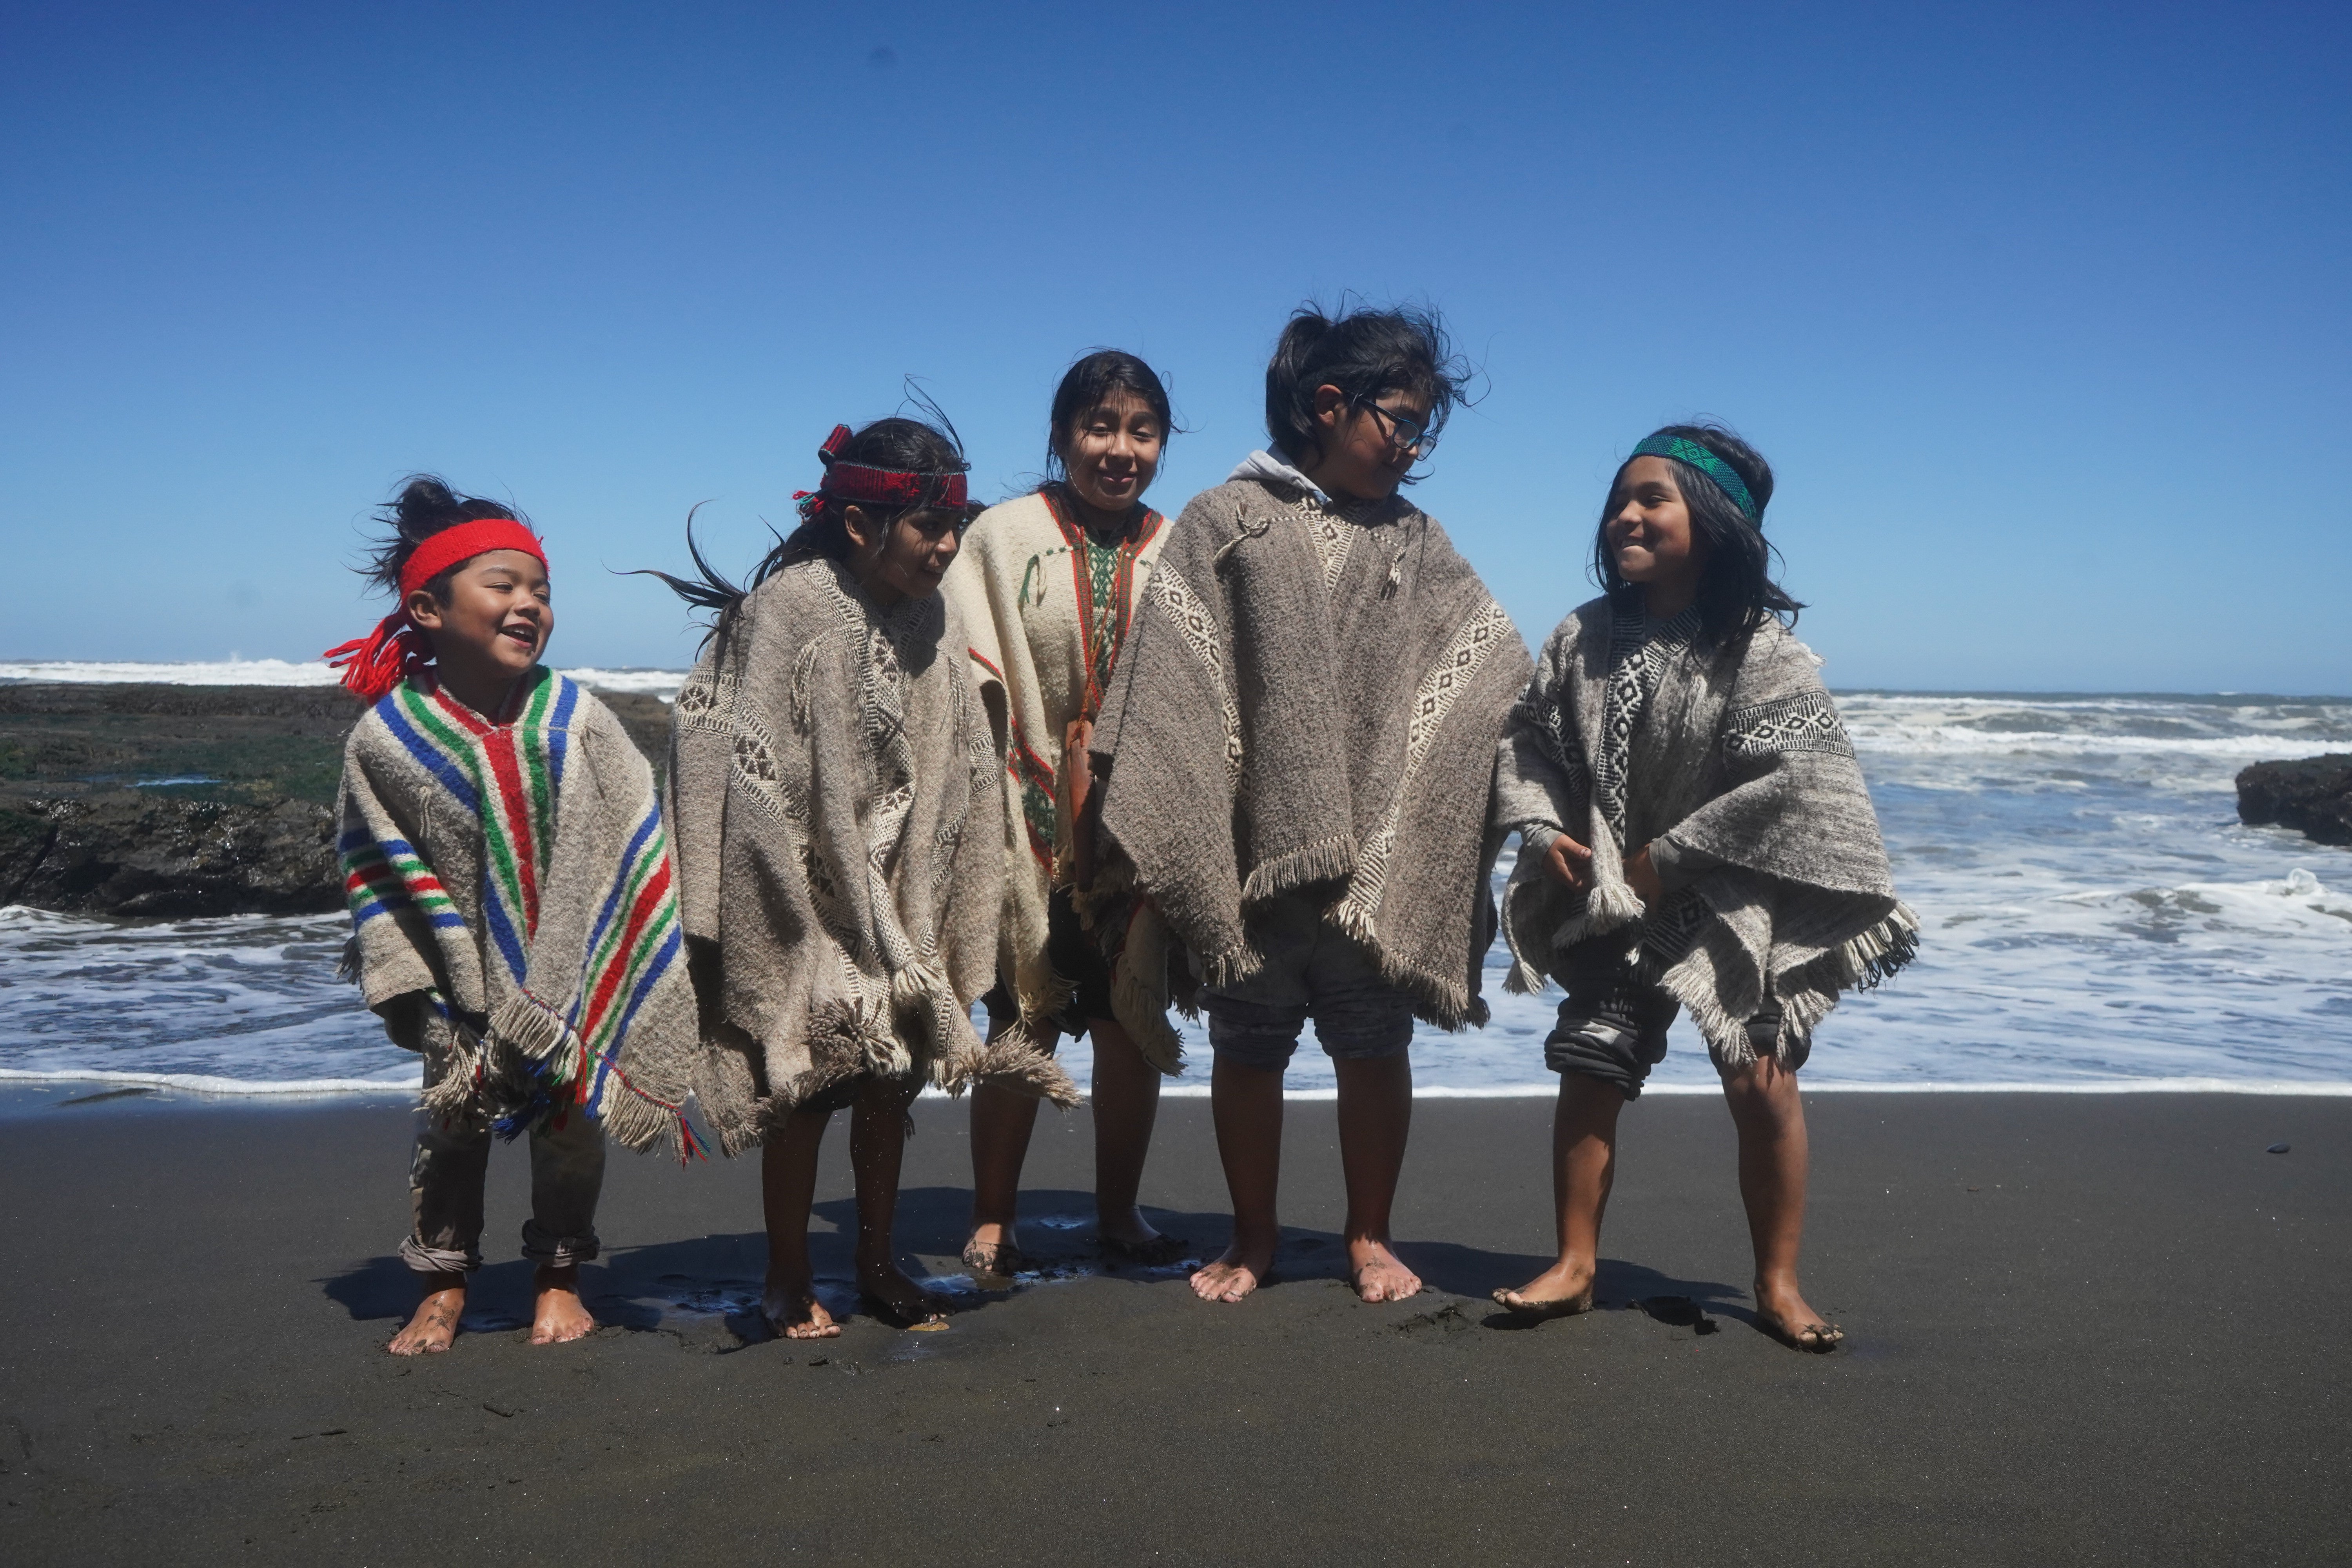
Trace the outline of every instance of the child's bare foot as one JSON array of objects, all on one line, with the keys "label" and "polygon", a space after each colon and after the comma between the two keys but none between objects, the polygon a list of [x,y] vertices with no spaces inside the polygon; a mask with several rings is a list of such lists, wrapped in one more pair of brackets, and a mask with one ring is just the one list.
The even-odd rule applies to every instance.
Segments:
[{"label": "child's bare foot", "polygon": [[1543,1318],[1571,1315],[1592,1310],[1595,1265],[1585,1259],[1563,1259],[1517,1289],[1502,1289],[1492,1291],[1492,1299],[1509,1311],[1524,1316]]},{"label": "child's bare foot", "polygon": [[566,1342],[583,1337],[596,1329],[595,1321],[577,1293],[577,1266],[555,1268],[542,1266],[535,1271],[536,1300],[534,1319],[530,1343],[536,1345]]},{"label": "child's bare foot", "polygon": [[1423,1282],[1396,1258],[1384,1239],[1360,1237],[1349,1240],[1349,1282],[1363,1302],[1377,1303],[1405,1300],[1420,1292]]},{"label": "child's bare foot", "polygon": [[1271,1274],[1275,1248],[1271,1240],[1261,1244],[1237,1238],[1220,1258],[1193,1272],[1189,1280],[1197,1296],[1204,1300],[1229,1303],[1239,1302],[1266,1282]]},{"label": "child's bare foot", "polygon": [[435,1279],[455,1279],[456,1282],[427,1290],[409,1321],[386,1346],[388,1352],[403,1356],[446,1352],[454,1341],[467,1294],[462,1276],[434,1276]]},{"label": "child's bare foot", "polygon": [[863,1300],[877,1316],[898,1328],[942,1328],[952,1303],[945,1297],[923,1289],[895,1264],[859,1268],[858,1281]]},{"label": "child's bare foot", "polygon": [[1833,1351],[1843,1336],[1841,1329],[1826,1321],[1805,1302],[1792,1280],[1771,1288],[1759,1281],[1755,1286],[1758,1324],[1763,1331],[1791,1349],[1822,1354]]},{"label": "child's bare foot", "polygon": [[786,1280],[772,1274],[763,1286],[761,1311],[773,1331],[785,1339],[804,1340],[837,1337],[842,1332],[808,1280]]},{"label": "child's bare foot", "polygon": [[975,1223],[971,1235],[961,1252],[960,1260],[975,1271],[1008,1278],[1029,1266],[1030,1261],[1018,1246],[1013,1225],[996,1222]]}]

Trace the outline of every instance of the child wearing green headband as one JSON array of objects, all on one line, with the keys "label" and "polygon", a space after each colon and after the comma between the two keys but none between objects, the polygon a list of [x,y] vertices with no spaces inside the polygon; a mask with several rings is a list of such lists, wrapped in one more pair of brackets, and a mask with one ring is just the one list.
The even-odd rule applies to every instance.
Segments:
[{"label": "child wearing green headband", "polygon": [[1532,1318],[1591,1309],[1601,1217],[1613,1179],[1616,1120],[1666,1050],[1668,1025],[1685,1008],[1709,1046],[1739,1137],[1739,1180],[1755,1251],[1755,1324],[1793,1348],[1827,1352],[1843,1335],[1806,1302],[1796,1277],[1808,1171],[1808,1141],[1796,1080],[1816,1026],[1845,990],[1875,984],[1913,956],[1916,921],[1896,897],[1863,774],[1811,654],[1789,631],[1801,606],[1774,583],[1760,520],[1774,486],[1763,457],[1726,429],[1669,426],[1638,444],[1612,483],[1592,557],[1604,595],[1572,612],[1551,637],[1501,742],[1494,827],[1522,838],[1502,910],[1516,992],[1557,981],[1566,994],[1544,1055],[1561,1080],[1553,1136],[1558,1260],[1527,1285],[1493,1293],[1505,1310]]}]

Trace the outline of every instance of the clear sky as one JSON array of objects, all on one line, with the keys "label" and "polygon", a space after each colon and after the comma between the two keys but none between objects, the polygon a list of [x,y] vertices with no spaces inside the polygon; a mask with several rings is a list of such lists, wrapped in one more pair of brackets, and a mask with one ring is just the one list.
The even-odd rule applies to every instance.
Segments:
[{"label": "clear sky", "polygon": [[1306,298],[1432,301],[1486,375],[1484,401],[1455,419],[1420,492],[1535,643],[1590,590],[1582,567],[1607,478],[1654,425],[1697,413],[1729,420],[1781,475],[1768,522],[1833,686],[2352,693],[2351,14],[2333,5],[10,5],[0,39],[0,658],[309,658],[380,615],[352,575],[369,508],[418,468],[520,504],[549,537],[561,608],[555,663],[684,665],[694,634],[663,589],[603,569],[680,563],[689,505],[720,561],[746,563],[808,484],[826,430],[894,411],[904,375],[920,375],[962,429],[983,497],[1010,493],[1040,467],[1047,398],[1062,367],[1091,345],[1130,347],[1167,374],[1185,425],[1151,499],[1169,513],[1261,443],[1262,363],[1288,310]]}]

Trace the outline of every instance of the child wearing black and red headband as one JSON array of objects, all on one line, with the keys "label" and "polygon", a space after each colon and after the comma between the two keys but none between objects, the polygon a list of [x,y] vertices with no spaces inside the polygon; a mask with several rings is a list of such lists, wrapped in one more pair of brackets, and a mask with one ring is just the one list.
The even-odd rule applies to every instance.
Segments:
[{"label": "child wearing black and red headband", "polygon": [[579,1296],[578,1267],[600,1250],[593,1226],[607,1131],[628,1147],[666,1141],[683,1157],[695,1146],[681,1112],[698,1047],[669,858],[649,764],[595,697],[539,664],[554,624],[544,546],[510,510],[420,476],[384,510],[392,530],[367,572],[401,598],[373,634],[331,651],[349,689],[372,704],[346,745],[339,844],[354,928],[346,961],[394,1042],[423,1057],[425,1096],[411,1172],[412,1224],[399,1254],[421,1282],[422,1303],[387,1348],[398,1355],[447,1350],[457,1331],[468,1275],[480,1265],[484,1178],[492,1133],[530,1136],[533,1215],[523,1228],[523,1251],[538,1267],[532,1343],[576,1340],[595,1325]]},{"label": "child wearing black and red headband", "polygon": [[1761,519],[1774,479],[1761,455],[1720,426],[1661,428],[1636,445],[1613,480],[1594,542],[1593,570],[1606,595],[1572,612],[1549,638],[1506,732],[1496,771],[1496,835],[1518,831],[1522,847],[1503,904],[1503,928],[1515,960],[1507,985],[1523,993],[1554,979],[1566,993],[1544,1058],[1562,1077],[1552,1139],[1559,1258],[1527,1285],[1493,1293],[1506,1310],[1530,1319],[1581,1312],[1593,1305],[1599,1228],[1613,1179],[1616,1121],[1666,1051],[1668,1026],[1685,1008],[1706,1040],[1738,1132],[1739,1183],[1752,1233],[1757,1326],[1797,1350],[1830,1352],[1843,1335],[1804,1300],[1796,1278],[1810,1155],[1797,1079],[1815,1027],[1847,989],[1873,985],[1910,961],[1916,921],[1896,897],[1862,772],[1812,658],[1789,629],[1801,606],[1772,581]]},{"label": "child wearing black and red headband", "polygon": [[961,449],[934,408],[935,423],[898,417],[835,431],[820,450],[825,479],[802,499],[803,521],[739,588],[702,563],[700,580],[665,578],[690,602],[717,613],[709,645],[676,700],[670,785],[687,928],[711,1049],[700,1100],[730,1154],[760,1146],[769,1253],[762,1310],[788,1338],[833,1337],[839,1325],[817,1290],[807,1237],[820,1144],[834,1111],[848,1109],[857,1215],[855,1274],[863,1300],[879,1316],[905,1327],[943,1327],[947,1300],[910,1279],[894,1252],[893,1223],[908,1104],[926,1082],[952,1090],[981,1080],[1071,1103],[1071,1081],[1024,1034],[982,1045],[969,1009],[994,978],[1005,849],[1000,721],[985,702],[961,619],[938,589],[972,513]]}]

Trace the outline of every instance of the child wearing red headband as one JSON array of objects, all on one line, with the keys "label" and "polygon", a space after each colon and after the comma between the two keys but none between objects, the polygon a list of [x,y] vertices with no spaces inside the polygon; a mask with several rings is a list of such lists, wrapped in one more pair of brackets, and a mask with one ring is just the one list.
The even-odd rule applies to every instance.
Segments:
[{"label": "child wearing red headband", "polygon": [[423,1301],[387,1349],[403,1355],[450,1348],[483,1227],[483,1185],[492,1133],[530,1136],[533,1205],[522,1248],[538,1267],[532,1343],[576,1340],[595,1326],[579,1294],[578,1267],[600,1250],[593,1226],[607,1133],[631,1148],[665,1141],[683,1157],[695,1144],[680,1110],[699,1050],[667,840],[650,769],[609,710],[572,681],[539,664],[554,625],[545,549],[510,510],[419,476],[384,510],[394,535],[379,548],[368,574],[400,592],[400,605],[370,636],[331,651],[349,689],[371,704],[346,745],[339,844],[354,928],[346,961],[394,1042],[423,1057],[425,1094],[410,1181],[414,1220],[399,1254],[419,1279]]}]

